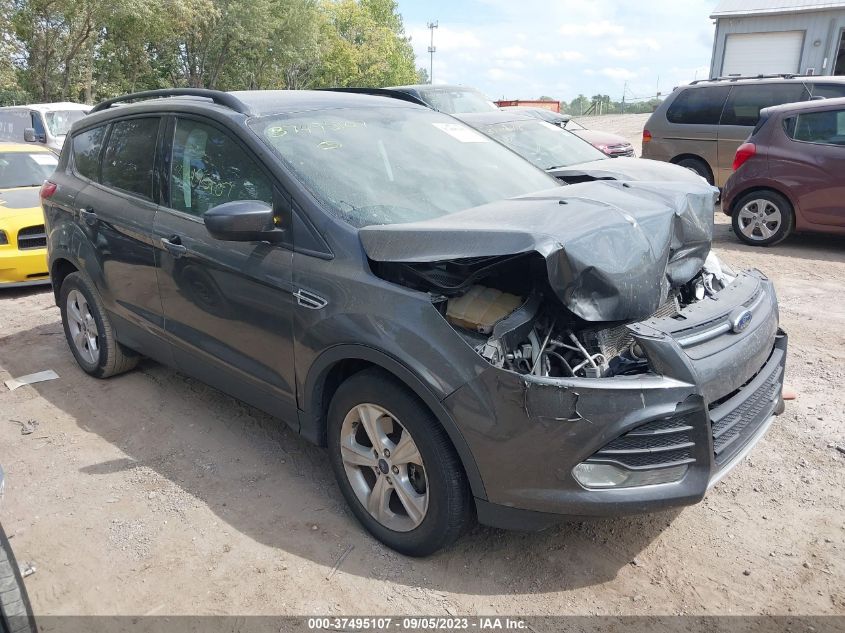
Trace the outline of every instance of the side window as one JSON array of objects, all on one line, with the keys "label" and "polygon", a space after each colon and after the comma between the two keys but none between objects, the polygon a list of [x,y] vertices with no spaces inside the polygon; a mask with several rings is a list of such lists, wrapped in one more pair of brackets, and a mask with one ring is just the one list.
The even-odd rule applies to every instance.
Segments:
[{"label": "side window", "polygon": [[717,86],[713,87],[690,88],[682,91],[669,106],[666,115],[669,122],[683,124],[709,124],[714,125],[718,124],[723,106],[730,90],[730,86]]},{"label": "side window", "polygon": [[767,84],[734,86],[725,106],[721,121],[722,125],[756,126],[759,118],[760,110],[771,106],[807,100],[810,96],[805,87],[802,83],[785,83],[777,84],[771,83]]},{"label": "side window", "polygon": [[99,163],[99,159],[105,134],[106,126],[101,126],[75,135],[72,140],[72,146],[73,168],[76,173],[89,179],[94,181],[98,181]]},{"label": "side window", "polygon": [[170,180],[170,208],[198,216],[216,205],[239,200],[259,200],[272,205],[272,185],[254,160],[229,136],[215,127],[190,119],[178,119],[174,135]]},{"label": "side window", "polygon": [[799,114],[795,123],[793,136],[794,140],[821,144],[845,146],[845,110],[832,110]]},{"label": "side window", "polygon": [[46,136],[46,133],[43,121],[40,113],[34,111],[30,113],[31,117],[31,125],[34,130],[36,137],[37,138]]},{"label": "side window", "polygon": [[818,96],[826,98],[838,98],[845,97],[845,83],[814,83],[812,90],[812,94],[814,97]]},{"label": "side window", "polygon": [[157,135],[159,126],[159,118],[141,118],[119,121],[113,124],[103,159],[101,178],[102,184],[147,198],[152,199],[153,176]]}]

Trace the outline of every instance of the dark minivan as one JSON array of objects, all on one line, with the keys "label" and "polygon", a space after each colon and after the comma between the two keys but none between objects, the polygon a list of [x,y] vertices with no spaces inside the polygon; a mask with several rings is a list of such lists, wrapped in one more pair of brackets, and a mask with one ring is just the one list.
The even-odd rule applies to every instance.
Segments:
[{"label": "dark minivan", "polygon": [[747,139],[757,122],[762,109],[772,106],[818,98],[845,97],[845,77],[811,77],[784,75],[755,78],[731,77],[698,81],[676,88],[655,111],[648,120],[643,131],[642,157],[675,163],[692,169],[718,187],[723,187],[732,172],[732,164],[737,148]]},{"label": "dark minivan", "polygon": [[328,447],[329,463],[352,512],[377,539],[406,554],[425,555],[450,543],[477,518],[484,524],[537,529],[569,516],[600,516],[645,512],[694,503],[749,452],[779,413],[787,337],[778,327],[778,306],[772,283],[758,271],[730,272],[710,251],[717,190],[698,178],[674,182],[635,180],[585,166],[578,183],[566,186],[489,137],[448,115],[396,98],[322,91],[223,92],[179,89],[136,94],[102,103],[74,127],[55,172],[42,188],[51,274],[69,348],[83,371],[101,378],[132,369],[141,354],[170,365],[282,419],[307,439]]}]

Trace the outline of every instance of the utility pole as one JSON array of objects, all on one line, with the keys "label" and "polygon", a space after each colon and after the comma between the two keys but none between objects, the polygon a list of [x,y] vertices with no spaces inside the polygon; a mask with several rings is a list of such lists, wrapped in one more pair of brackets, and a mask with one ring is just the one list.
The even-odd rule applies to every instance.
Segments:
[{"label": "utility pole", "polygon": [[427,28],[431,31],[430,46],[428,47],[428,51],[430,55],[430,59],[429,82],[431,85],[433,82],[433,56],[436,51],[436,47],[434,45],[434,30],[439,27],[439,21],[427,22]]},{"label": "utility pole", "polygon": [[627,88],[627,81],[625,81],[623,89],[623,93],[621,103],[621,111],[623,115],[625,112],[625,103]]}]

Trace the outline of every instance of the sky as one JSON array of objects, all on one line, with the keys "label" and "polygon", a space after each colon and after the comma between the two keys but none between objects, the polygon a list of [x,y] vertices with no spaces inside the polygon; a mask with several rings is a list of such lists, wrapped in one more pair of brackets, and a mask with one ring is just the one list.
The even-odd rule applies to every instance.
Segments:
[{"label": "sky", "polygon": [[474,86],[493,99],[535,99],[544,95],[569,102],[578,95],[606,94],[619,101],[624,91],[628,100],[653,96],[659,91],[667,95],[674,86],[708,76],[714,30],[710,15],[718,0],[398,0],[399,9],[416,54],[417,65],[429,69],[429,20],[440,22],[435,32],[434,83],[451,83]]}]

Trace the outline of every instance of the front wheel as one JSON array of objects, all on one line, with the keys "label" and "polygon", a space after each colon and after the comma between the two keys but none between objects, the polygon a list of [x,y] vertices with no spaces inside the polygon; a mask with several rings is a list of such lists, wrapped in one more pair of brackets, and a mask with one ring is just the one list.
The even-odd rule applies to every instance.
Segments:
[{"label": "front wheel", "polygon": [[745,195],[736,202],[732,215],[732,225],[734,232],[740,240],[748,244],[758,246],[769,246],[777,244],[784,240],[792,231],[794,224],[794,214],[792,206],[785,197],[773,191],[754,191]]},{"label": "front wheel", "polygon": [[0,633],[36,633],[36,629],[31,608],[21,574],[7,538],[1,526],[0,529]]},{"label": "front wheel", "polygon": [[373,369],[356,373],[340,386],[331,402],[328,420],[328,443],[331,463],[340,488],[353,513],[369,532],[384,544],[401,553],[412,556],[426,556],[450,544],[472,523],[472,497],[459,459],[447,435],[434,416],[415,395],[384,371]]}]

